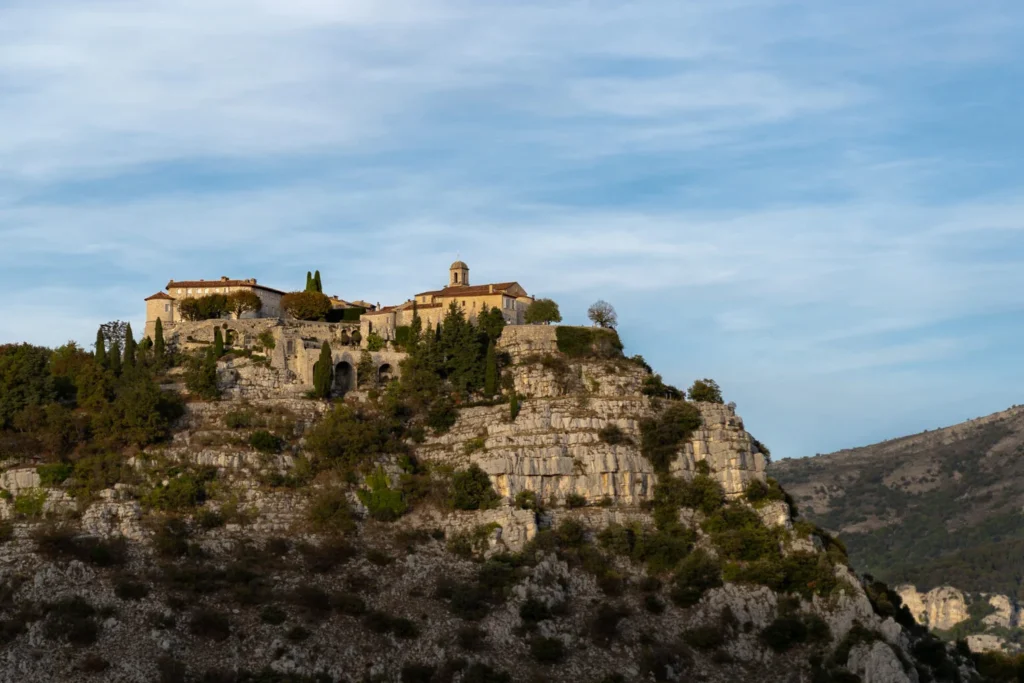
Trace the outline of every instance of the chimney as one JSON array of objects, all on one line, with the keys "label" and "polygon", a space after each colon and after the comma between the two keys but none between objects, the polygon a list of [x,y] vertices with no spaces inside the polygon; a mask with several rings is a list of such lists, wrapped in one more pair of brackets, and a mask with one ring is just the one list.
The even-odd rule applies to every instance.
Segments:
[{"label": "chimney", "polygon": [[223,282],[225,282],[229,280],[230,279],[226,276],[221,276],[220,280]]},{"label": "chimney", "polygon": [[490,283],[489,288],[489,293],[493,294],[494,285]]}]

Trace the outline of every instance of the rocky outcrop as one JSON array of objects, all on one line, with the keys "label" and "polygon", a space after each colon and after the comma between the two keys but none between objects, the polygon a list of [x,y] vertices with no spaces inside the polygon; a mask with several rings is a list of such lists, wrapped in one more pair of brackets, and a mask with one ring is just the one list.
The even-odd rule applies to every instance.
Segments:
[{"label": "rocky outcrop", "polygon": [[914,586],[905,585],[895,588],[917,622],[935,629],[946,630],[969,618],[965,595],[957,589],[947,586],[941,586],[922,594]]},{"label": "rocky outcrop", "polygon": [[850,671],[860,676],[862,683],[909,683],[917,681],[916,671],[912,679],[890,645],[881,641],[876,641],[872,643],[858,645],[850,649],[847,667]]}]

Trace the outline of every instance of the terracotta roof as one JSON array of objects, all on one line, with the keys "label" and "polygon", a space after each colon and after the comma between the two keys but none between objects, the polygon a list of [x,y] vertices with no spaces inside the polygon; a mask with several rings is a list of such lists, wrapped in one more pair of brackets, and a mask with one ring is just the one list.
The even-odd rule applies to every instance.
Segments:
[{"label": "terracotta roof", "polygon": [[146,298],[145,301],[156,300],[175,300],[174,298],[165,293],[161,291],[151,296]]},{"label": "terracotta roof", "polygon": [[279,294],[286,294],[283,291],[268,287],[264,285],[257,284],[255,279],[245,280],[220,279],[207,281],[203,280],[195,281],[170,281],[167,286],[168,291],[174,288],[202,288],[225,287],[249,287],[260,289]]},{"label": "terracotta roof", "polygon": [[424,296],[429,295],[445,297],[468,296],[479,296],[503,293],[518,283],[512,282],[507,282],[505,283],[500,283],[480,285],[458,286],[451,286],[438,290],[419,293],[415,296]]}]

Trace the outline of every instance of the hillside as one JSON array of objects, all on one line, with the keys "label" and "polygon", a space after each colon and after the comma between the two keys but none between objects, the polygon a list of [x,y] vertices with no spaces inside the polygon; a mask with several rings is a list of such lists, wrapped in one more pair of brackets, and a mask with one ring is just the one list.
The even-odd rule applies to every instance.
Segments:
[{"label": "hillside", "polygon": [[[974,660],[919,628],[894,591],[851,572],[841,543],[806,521],[792,518],[783,490],[764,481],[764,455],[731,404],[688,401],[636,358],[624,358],[615,332],[578,328],[510,327],[487,336],[452,319],[442,335],[429,334],[389,353],[404,354],[395,380],[367,371],[364,383],[340,397],[321,399],[269,395],[289,370],[240,346],[190,354],[149,344],[106,359],[71,348],[0,347],[0,487],[0,681],[391,681],[432,683],[732,680],[899,683],[972,680]],[[257,368],[259,397],[243,394]],[[330,361],[330,344],[312,344]]]},{"label": "hillside", "polygon": [[923,591],[947,584],[969,592],[1005,594],[1015,601],[1021,597],[1024,574],[1024,525],[1021,518],[1024,495],[1024,407],[1015,408],[953,426],[864,447],[808,458],[784,460],[771,464],[771,472],[793,496],[803,516],[842,535],[855,566],[893,584],[910,583]]}]

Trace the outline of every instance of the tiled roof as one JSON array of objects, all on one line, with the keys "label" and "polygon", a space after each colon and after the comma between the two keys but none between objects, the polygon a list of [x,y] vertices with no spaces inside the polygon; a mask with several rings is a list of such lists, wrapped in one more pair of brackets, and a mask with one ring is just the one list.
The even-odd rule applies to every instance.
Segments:
[{"label": "tiled roof", "polygon": [[444,297],[467,297],[489,295],[503,293],[518,283],[514,282],[507,282],[505,283],[500,283],[480,285],[458,286],[451,286],[438,290],[419,293],[415,296],[425,296],[430,295]]},{"label": "tiled roof", "polygon": [[146,298],[145,301],[156,300],[175,300],[174,298],[165,293],[161,291],[151,296]]},{"label": "tiled roof", "polygon": [[170,281],[167,286],[168,291],[174,288],[203,288],[226,287],[248,287],[260,289],[279,294],[285,294],[285,292],[256,283],[255,279],[247,280],[219,279],[207,281],[203,280],[195,281]]}]

